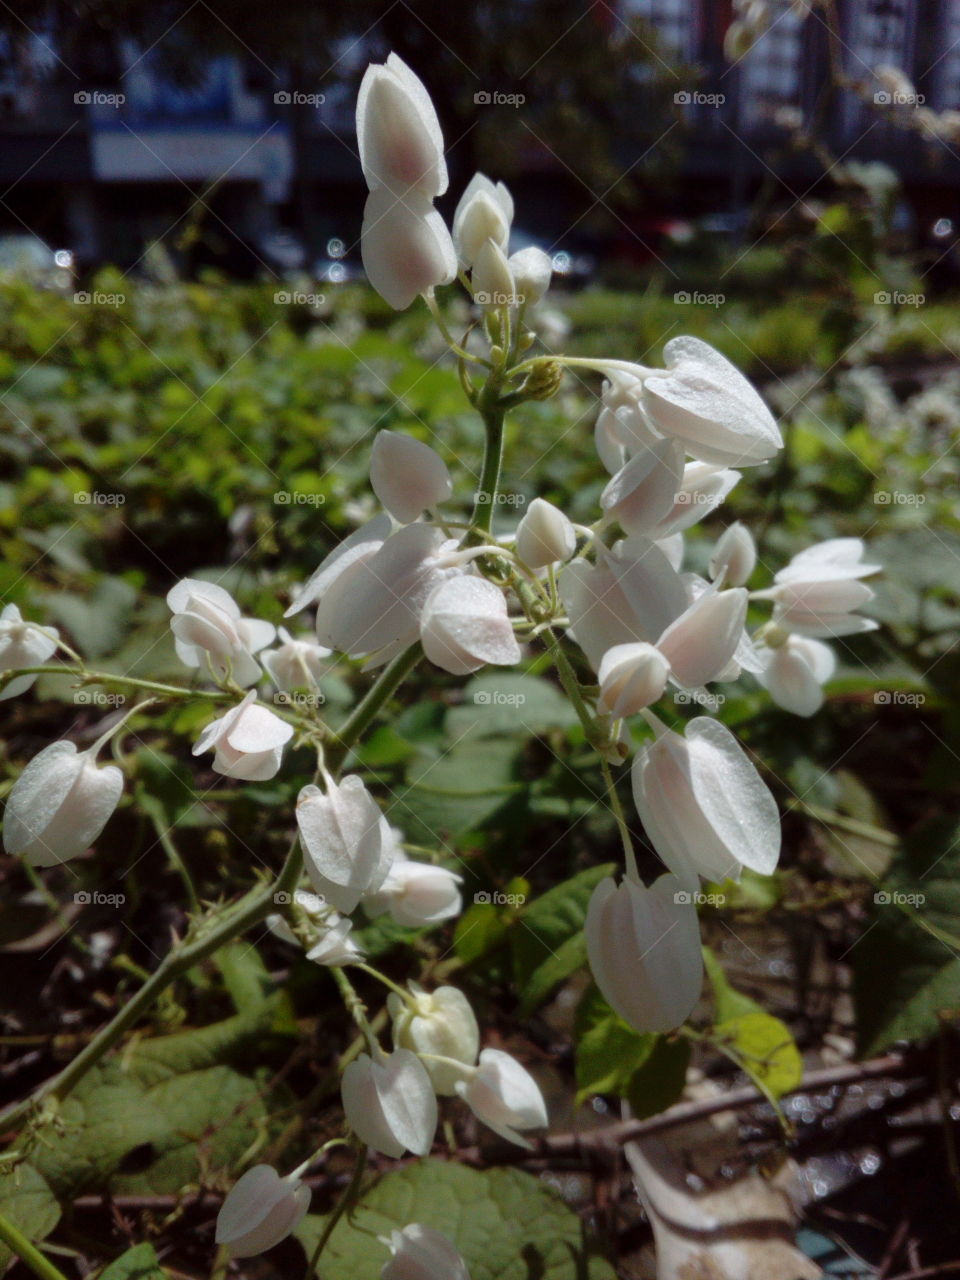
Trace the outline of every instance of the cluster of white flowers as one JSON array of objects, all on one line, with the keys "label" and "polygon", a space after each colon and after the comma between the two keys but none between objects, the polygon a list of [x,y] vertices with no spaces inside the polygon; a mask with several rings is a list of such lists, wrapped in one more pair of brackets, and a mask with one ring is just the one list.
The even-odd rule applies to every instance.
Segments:
[{"label": "cluster of white flowers", "polygon": [[[193,755],[213,752],[212,769],[230,778],[260,782],[277,776],[297,725],[319,749],[315,782],[301,788],[295,810],[305,881],[267,923],[319,964],[338,967],[364,963],[350,920],[357,907],[414,928],[436,925],[461,911],[460,877],[443,867],[414,861],[359,775],[333,777],[323,762],[323,719],[270,709],[257,695],[267,679],[280,691],[318,690],[328,662],[351,658],[373,668],[418,652],[446,673],[463,676],[488,664],[515,665],[542,628],[566,631],[596,675],[596,686],[578,688],[593,740],[608,762],[626,760],[637,730],[650,730],[632,758],[635,809],[666,871],[650,888],[642,884],[628,839],[623,881],[605,880],[594,890],[584,929],[595,980],[612,1007],[638,1031],[670,1031],[686,1020],[699,999],[703,972],[695,898],[701,880],[738,879],[744,868],[769,875],[780,857],[780,821],[775,799],[732,732],[709,714],[670,729],[652,709],[669,695],[711,706],[707,686],[751,674],[781,706],[806,717],[818,709],[836,660],[823,638],[850,636],[876,626],[857,612],[872,597],[859,539],[837,538],[801,551],[761,591],[748,588],[759,558],[745,526],[731,523],[713,547],[707,578],[684,570],[685,533],[723,503],[748,468],[771,460],[783,444],[776,422],[757,392],[726,358],[695,337],[676,337],[665,345],[665,369],[619,360],[524,357],[535,337],[524,325],[550,283],[550,260],[537,249],[508,255],[513,202],[505,186],[476,174],[457,206],[451,235],[432,201],[448,187],[442,135],[429,95],[412,71],[394,55],[364,76],[357,110],[361,160],[370,189],[362,232],[364,261],[373,286],[398,309],[463,273],[490,340],[489,361],[450,341],[461,360],[490,370],[483,393],[463,381],[487,419],[513,404],[554,394],[565,366],[590,369],[604,378],[594,439],[600,462],[610,475],[594,525],[578,525],[552,503],[536,498],[512,532],[492,533],[499,452],[483,514],[464,529],[452,478],[441,454],[423,442],[388,430],[376,435],[370,462],[371,487],[383,510],[334,548],[294,597],[286,616],[313,609],[313,635],[294,636],[266,620],[246,617],[223,586],[187,577],[167,593],[176,651],[186,667],[219,687],[213,697],[232,704],[200,733]],[[430,1152],[438,1119],[438,1097],[460,1098],[481,1122],[512,1143],[548,1122],[542,1093],[528,1072],[501,1049],[481,1049],[476,1018],[462,993],[448,986],[431,992],[389,984],[393,1045],[387,1052],[366,1024],[367,1047],[342,1072],[342,1100],[347,1121],[358,1141],[390,1157]],[[40,866],[76,857],[96,839],[121,798],[122,770],[96,764],[97,753],[119,726],[113,723],[88,751],[57,741],[31,761],[11,792],[4,827],[5,848]],[[241,1178],[222,1207],[216,1238],[238,1256],[261,1252],[294,1230],[310,1198],[299,1178],[258,1165]],[[446,1238],[414,1223],[392,1237],[383,1277],[467,1277],[464,1263]],[[12,605],[0,616],[0,668],[44,663],[60,642],[55,632],[24,621]],[[748,631],[750,603],[773,606],[771,619]],[[23,674],[2,695],[25,691],[33,677]]]}]

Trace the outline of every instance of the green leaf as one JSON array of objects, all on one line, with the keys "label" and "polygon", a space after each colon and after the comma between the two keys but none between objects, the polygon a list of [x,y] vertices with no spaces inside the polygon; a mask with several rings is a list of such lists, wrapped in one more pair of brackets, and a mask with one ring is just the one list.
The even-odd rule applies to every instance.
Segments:
[{"label": "green leaf", "polygon": [[[349,1221],[341,1221],[334,1230],[321,1258],[322,1280],[377,1280],[390,1254],[378,1239],[415,1221],[444,1233],[460,1251],[474,1280],[616,1280],[614,1271],[585,1237],[580,1219],[550,1188],[521,1170],[500,1168],[482,1172],[449,1162],[422,1160],[401,1171],[385,1175],[363,1198]],[[326,1219],[308,1214],[295,1233],[310,1256]]]},{"label": "green leaf", "polygon": [[635,1119],[642,1119],[663,1112],[680,1098],[684,1090],[691,1053],[690,1042],[684,1038],[670,1039],[663,1035],[656,1035],[651,1051],[639,1068],[633,1074],[625,1092]]},{"label": "green leaf", "polygon": [[[552,975],[559,981],[585,962],[585,953],[570,949],[560,957],[560,948],[583,929],[589,900],[596,885],[615,870],[615,864],[603,864],[582,871],[544,893],[523,907],[512,933],[511,942],[514,976],[524,993],[533,982],[549,991]],[[552,962],[545,976],[536,976],[538,969]]]},{"label": "green leaf", "polygon": [[578,1106],[591,1094],[606,1093],[625,1094],[631,1078],[649,1057],[660,1037],[653,1033],[642,1035],[636,1032],[611,1009],[596,986],[591,986],[580,1001],[575,1020],[575,1067],[578,1090],[576,1099]]},{"label": "green leaf", "polygon": [[490,903],[474,902],[458,919],[454,934],[454,946],[457,956],[468,964],[491,951],[507,937],[510,931],[510,919],[504,911]]},{"label": "green leaf", "polygon": [[160,1265],[153,1245],[149,1243],[142,1243],[127,1250],[110,1264],[99,1276],[97,1280],[165,1280],[165,1273]]},{"label": "green leaf", "polygon": [[407,787],[395,788],[389,814],[390,820],[400,826],[412,842],[427,845],[442,843],[444,835],[457,835],[477,828],[490,818],[509,798],[524,788],[514,778],[516,745],[505,742],[493,751],[489,743],[466,742],[439,756],[418,753],[407,769]]},{"label": "green leaf", "polygon": [[[7,1168],[0,1176],[0,1212],[32,1242],[39,1242],[46,1238],[58,1223],[61,1215],[60,1207],[47,1182],[33,1165],[24,1163],[13,1169]],[[6,1270],[14,1255],[7,1245],[0,1241],[0,1272]]]},{"label": "green leaf", "polygon": [[801,1084],[803,1070],[802,1059],[788,1027],[781,1020],[762,1012],[748,1012],[716,1025],[715,1035],[726,1044],[733,1058],[767,1096],[775,1101]]},{"label": "green leaf", "polygon": [[715,1023],[723,1023],[747,1013],[764,1013],[763,1009],[756,1001],[734,989],[729,983],[724,970],[711,949],[704,945],[702,949],[706,972],[712,986],[715,1005]]},{"label": "green leaf", "polygon": [[874,895],[870,919],[852,953],[859,1045],[862,1056],[873,1056],[897,1039],[918,1040],[936,1033],[942,1015],[956,1017],[960,1009],[960,926],[960,827],[950,818],[933,819],[918,829],[892,863],[888,874]]},{"label": "green leaf", "polygon": [[451,710],[447,717],[447,733],[455,742],[464,736],[479,737],[514,736],[525,737],[536,736],[554,728],[567,728],[577,722],[576,713],[559,689],[547,681],[537,677],[516,673],[489,672],[474,678],[464,687],[462,705]]}]

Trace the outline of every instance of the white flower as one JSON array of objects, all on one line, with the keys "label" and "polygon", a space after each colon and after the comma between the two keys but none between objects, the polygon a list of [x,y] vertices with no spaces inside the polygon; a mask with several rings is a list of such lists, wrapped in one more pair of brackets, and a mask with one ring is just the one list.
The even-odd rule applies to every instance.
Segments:
[{"label": "white flower", "polygon": [[[476,1064],[479,1047],[479,1029],[471,1006],[461,991],[451,986],[442,986],[429,994],[410,984],[414,989],[413,1006],[395,993],[390,994],[387,1001],[393,1021],[394,1047],[409,1049],[419,1054],[434,1055],[453,1059],[471,1068]],[[455,1065],[428,1061],[424,1062],[438,1096],[452,1096],[456,1094],[456,1083],[465,1075]]]},{"label": "white flower", "polygon": [[695,461],[685,465],[680,485],[677,489],[673,506],[650,534],[656,539],[663,539],[689,528],[713,512],[726,498],[741,478],[740,472],[708,463]]},{"label": "white flower", "polygon": [[552,258],[545,252],[534,245],[511,254],[508,260],[508,265],[514,279],[516,292],[526,306],[532,305],[539,301],[548,290],[552,275]]},{"label": "white flower", "polygon": [[450,1240],[440,1232],[413,1222],[399,1231],[394,1230],[388,1240],[384,1240],[389,1246],[393,1255],[381,1270],[381,1280],[471,1280],[464,1260]]},{"label": "white flower", "polygon": [[670,663],[656,647],[646,642],[635,642],[614,646],[605,653],[599,665],[598,676],[601,692],[598,705],[600,709],[617,718],[629,716],[654,703],[663,695],[670,671]]},{"label": "white flower", "polygon": [[480,1053],[479,1064],[468,1080],[456,1083],[456,1093],[463,1098],[479,1120],[505,1139],[528,1149],[532,1145],[516,1131],[547,1126],[548,1118],[543,1096],[533,1077],[510,1055],[500,1050],[486,1049]]},{"label": "white flower", "polygon": [[775,601],[773,623],[785,631],[813,637],[840,637],[876,629],[879,624],[852,612],[873,598],[874,592],[859,579],[879,571],[880,566],[862,563],[863,541],[855,538],[841,538],[826,541],[809,548],[793,557],[789,564],[775,575],[773,588],[755,594],[755,598]]},{"label": "white flower", "polygon": [[283,747],[293,735],[293,727],[265,707],[255,702],[256,692],[252,689],[242,701],[223,716],[216,719],[205,728],[193,749],[195,756],[214,749],[213,769],[227,776],[246,781],[262,781],[274,778],[280,767]]},{"label": "white flower", "polygon": [[680,441],[696,459],[722,466],[752,465],[768,460],[783,446],[782,436],[769,409],[747,379],[722,355],[700,339],[686,336],[672,339],[663,348],[668,370],[650,372],[643,381],[643,408],[657,432]]},{"label": "white flower", "polygon": [[537,569],[570,559],[576,547],[576,532],[568,517],[553,504],[541,498],[535,498],[529,505],[517,528],[515,548],[518,556],[530,569]]},{"label": "white flower", "polygon": [[639,1033],[671,1031],[683,1023],[695,1007],[702,987],[703,965],[698,919],[692,896],[674,875],[661,875],[648,889],[627,875],[618,887],[609,876],[599,883],[591,896],[584,928],[591,970],[602,994],[615,1012]]},{"label": "white flower", "polygon": [[[327,904],[323,896],[300,888],[294,891],[293,898],[299,914],[313,929],[321,930],[326,922],[336,920],[337,916]],[[270,913],[264,922],[272,933],[283,941],[295,946],[301,946],[301,941],[294,932],[285,916],[279,913]]]},{"label": "white flower", "polygon": [[399,1049],[377,1061],[364,1052],[344,1069],[341,1086],[342,1100],[347,1122],[361,1142],[374,1150],[395,1158],[407,1151],[423,1156],[430,1152],[437,1123],[437,1101],[429,1075],[417,1056],[411,1050]]},{"label": "white flower", "polygon": [[522,656],[508,615],[506,599],[501,589],[485,579],[471,574],[462,574],[438,583],[424,602],[420,622],[420,634],[426,657],[443,670],[459,676],[475,672],[485,664],[514,665]]},{"label": "white flower", "polygon": [[204,654],[209,655],[215,672],[220,676],[230,673],[234,681],[243,688],[262,679],[262,670],[252,655],[273,641],[277,630],[270,622],[249,618],[241,618],[240,609],[227,591],[213,583],[188,578],[180,581],[167,593],[166,601],[173,614],[171,625],[178,657],[189,667],[196,668],[203,666]]},{"label": "white flower", "polygon": [[311,637],[294,638],[283,626],[278,631],[280,647],[261,653],[261,663],[279,690],[288,691],[300,688],[316,689],[324,669],[322,659],[330,656],[330,650],[320,645]]},{"label": "white flower", "polygon": [[45,748],[28,763],[12,788],[6,806],[3,829],[3,843],[8,854],[23,857],[31,866],[44,867],[67,861],[83,853],[99,836],[119,802],[123,786],[123,772],[113,764],[97,768],[95,756],[100,744],[80,753],[73,742],[58,741]]},{"label": "white flower", "polygon": [[370,479],[372,487],[381,504],[401,523],[408,523],[417,519],[427,507],[432,507],[449,499],[453,491],[452,481],[446,464],[434,449],[410,435],[381,429],[376,436],[371,456]]},{"label": "white flower", "polygon": [[773,872],[780,853],[780,820],[775,800],[728,728],[710,717],[698,717],[686,723],[685,736],[665,729],[636,753],[632,769],[633,791],[636,808],[651,842],[665,864],[689,890],[697,890],[699,875],[709,880],[738,879],[744,866],[765,875]]},{"label": "white flower", "polygon": [[809,717],[819,710],[824,700],[823,686],[833,675],[836,665],[836,656],[831,648],[820,640],[798,636],[789,636],[776,647],[758,646],[758,652],[764,665],[763,671],[757,674],[758,682],[766,688],[775,702],[785,709],[801,716]]},{"label": "white flower", "polygon": [[502,182],[494,183],[482,173],[476,173],[465,189],[454,214],[452,229],[453,239],[460,264],[468,270],[473,267],[476,258],[487,240],[493,240],[503,251],[507,248],[514,209],[513,201],[508,189]]},{"label": "white flower", "polygon": [[642,378],[618,369],[608,371],[610,377],[603,385],[600,411],[595,428],[595,443],[601,462],[612,475],[618,472],[630,457],[656,443],[662,437],[653,428],[642,407]]},{"label": "white flower", "polygon": [[395,922],[406,927],[417,928],[436,924],[459,914],[462,908],[462,899],[458,886],[463,878],[445,868],[408,859],[404,852],[394,842],[392,863],[385,878],[378,887],[363,893],[363,906],[372,919],[388,911]]},{"label": "white flower", "polygon": [[312,886],[339,911],[348,914],[356,908],[362,894],[379,888],[388,872],[394,855],[394,848],[384,837],[385,823],[379,809],[359,777],[351,775],[338,784],[328,780],[326,794],[314,785],[305,786],[299,793],[296,809],[297,824],[303,848],[305,869]]},{"label": "white flower", "polygon": [[[36,624],[23,620],[16,603],[8,603],[0,613],[0,671],[36,666],[45,663],[57,649],[59,641],[59,632],[53,627],[42,628]],[[0,692],[0,701],[17,696],[30,688],[38,677],[30,674],[17,677],[9,682]]]},{"label": "white flower", "polygon": [[294,1177],[282,1178],[270,1165],[256,1165],[243,1174],[227,1195],[217,1217],[215,1240],[217,1244],[226,1246],[232,1258],[250,1257],[267,1251],[293,1232],[307,1211],[311,1197],[311,1190]]},{"label": "white flower", "polygon": [[746,526],[738,521],[729,526],[717,541],[709,565],[710,577],[716,581],[722,576],[724,585],[738,587],[745,585],[754,570],[757,559],[757,550],[752,536]]},{"label": "white flower", "polygon": [[317,610],[316,625],[319,642],[355,657],[401,649],[417,640],[424,605],[433,588],[451,572],[440,569],[437,559],[445,538],[441,531],[422,522],[401,527],[370,554],[356,547],[356,557],[322,593]]},{"label": "white flower", "polygon": [[349,919],[340,917],[334,912],[328,918],[321,937],[306,953],[307,959],[320,964],[331,966],[341,966],[363,959],[364,951],[355,940],[349,937],[353,925]]},{"label": "white flower", "polygon": [[359,564],[371,558],[382,545],[391,532],[393,526],[389,515],[381,513],[348,536],[324,559],[305,584],[299,589],[284,616],[289,617],[330,594],[346,592]]},{"label": "white flower", "polygon": [[356,109],[358,146],[365,179],[369,188],[388,188],[397,195],[404,195],[414,190],[429,200],[446,192],[448,181],[442,134],[434,106],[423,83],[396,53],[390,53],[385,64],[369,64],[361,82]]},{"label": "white flower", "polygon": [[614,646],[642,641],[655,643],[668,626],[685,611],[689,603],[684,583],[661,549],[646,538],[637,536],[625,539],[603,554],[599,563],[593,566],[583,559],[572,560],[561,572],[559,580],[560,591],[576,641],[596,671],[606,652]]},{"label": "white flower", "polygon": [[658,528],[674,508],[684,473],[683,448],[675,441],[663,439],[634,454],[609,482],[601,494],[600,504],[606,516],[616,519],[627,534],[643,534]]},{"label": "white flower", "polygon": [[508,300],[512,304],[516,294],[515,282],[506,256],[500,246],[489,238],[484,242],[476,256],[470,279],[474,303],[492,307],[504,305]]},{"label": "white flower", "polygon": [[414,191],[399,197],[382,186],[370,191],[365,205],[361,234],[361,258],[370,284],[393,309],[404,310],[421,294],[431,294],[436,286],[449,283],[457,276],[457,260],[450,233],[440,214],[435,210],[430,199]]},{"label": "white flower", "polygon": [[657,641],[657,647],[669,664],[671,677],[684,689],[698,688],[721,677],[732,660],[743,637],[749,595],[744,588],[732,588],[724,591],[708,588],[664,631]]}]

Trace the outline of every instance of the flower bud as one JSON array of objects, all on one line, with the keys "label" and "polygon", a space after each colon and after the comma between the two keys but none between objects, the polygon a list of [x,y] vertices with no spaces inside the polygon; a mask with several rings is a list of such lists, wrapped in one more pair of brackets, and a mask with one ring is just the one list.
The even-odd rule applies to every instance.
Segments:
[{"label": "flower bud", "polygon": [[14,784],[6,805],[3,828],[3,844],[8,855],[21,856],[31,866],[44,867],[67,861],[83,853],[99,836],[118,804],[123,788],[122,770],[112,764],[98,769],[93,749],[79,753],[73,742],[58,741],[45,748],[29,762]]},{"label": "flower bud", "polygon": [[371,485],[378,499],[394,518],[405,524],[416,520],[424,510],[450,498],[454,487],[446,463],[434,449],[412,436],[382,429],[376,436],[371,456],[370,471]]},{"label": "flower bud", "polygon": [[472,268],[481,249],[487,240],[493,240],[503,251],[507,248],[514,209],[513,202],[508,189],[502,182],[494,183],[482,173],[476,173],[466,188],[454,213],[452,234],[460,264],[468,270]]},{"label": "flower bud", "polygon": [[338,784],[330,782],[325,793],[313,785],[304,786],[299,793],[296,808],[297,824],[303,848],[305,869],[313,888],[342,913],[348,914],[355,909],[362,893],[379,888],[388,872],[394,850],[384,845],[382,815],[360,778],[352,774]]},{"label": "flower bud", "polygon": [[669,663],[671,675],[682,688],[697,688],[718,678],[733,658],[744,632],[749,594],[741,587],[718,592],[711,588],[698,597],[662,634],[657,642],[657,647]]},{"label": "flower bud", "polygon": [[376,1063],[368,1054],[362,1053],[344,1069],[341,1086],[342,1100],[347,1123],[363,1144],[395,1159],[407,1151],[420,1156],[430,1153],[437,1122],[437,1101],[429,1075],[416,1054],[402,1047]]},{"label": "flower bud", "polygon": [[464,1260],[450,1240],[440,1232],[413,1222],[399,1231],[394,1230],[387,1241],[393,1256],[384,1266],[381,1272],[381,1280],[471,1280]]},{"label": "flower bud", "polygon": [[516,1131],[544,1127],[548,1124],[546,1106],[541,1091],[532,1076],[506,1052],[486,1048],[480,1053],[479,1064],[468,1081],[457,1081],[456,1090],[480,1121],[506,1140],[529,1149],[532,1145]]},{"label": "flower bud", "polygon": [[448,185],[443,139],[435,108],[423,83],[395,53],[390,53],[385,64],[369,64],[361,83],[356,108],[358,147],[365,180],[370,189],[387,188],[398,196],[413,190],[428,199],[444,194]]},{"label": "flower bud", "polygon": [[213,769],[227,776],[246,781],[261,781],[273,778],[280,769],[283,747],[293,735],[293,727],[265,707],[256,703],[256,691],[251,689],[242,702],[206,727],[191,752],[196,756],[210,750],[215,750]]},{"label": "flower bud", "polygon": [[637,642],[614,646],[605,653],[599,667],[598,675],[601,691],[599,702],[600,709],[617,718],[629,716],[656,702],[664,693],[670,669],[669,663],[655,646],[645,642]]},{"label": "flower bud", "polygon": [[353,925],[349,919],[336,917],[336,913],[331,913],[334,918],[328,922],[320,939],[306,953],[306,958],[316,963],[331,966],[343,966],[363,959],[364,952],[357,942],[349,937]]},{"label": "flower bud", "polygon": [[683,448],[675,441],[663,439],[635,454],[611,479],[601,494],[600,503],[606,515],[617,520],[627,534],[643,534],[657,527],[673,509],[684,468]]},{"label": "flower bud", "polygon": [[684,891],[677,877],[666,873],[648,888],[627,877],[618,885],[609,877],[598,883],[591,896],[584,928],[591,971],[602,994],[617,1014],[640,1034],[671,1031],[683,1023],[695,1007],[702,987],[703,963],[697,914],[691,892]]},{"label": "flower bud", "polygon": [[479,250],[471,274],[471,286],[474,302],[485,307],[497,307],[512,303],[516,294],[515,282],[507,259],[503,251],[497,243],[488,239]]},{"label": "flower bud", "polygon": [[569,560],[576,548],[576,533],[568,517],[557,507],[544,499],[536,498],[529,505],[517,528],[515,545],[518,556],[530,569],[538,569]]},{"label": "flower bud", "polygon": [[458,675],[470,674],[489,662],[501,665],[514,665],[522,656],[508,615],[506,599],[502,590],[485,579],[469,574],[461,574],[439,583],[425,600],[420,622],[420,633],[426,657],[442,670]]},{"label": "flower bud", "polygon": [[754,465],[768,460],[783,446],[782,436],[770,411],[746,378],[722,355],[700,339],[687,336],[671,339],[663,349],[668,369],[647,374],[643,384],[643,408],[658,432],[680,441],[695,458],[720,466]]},{"label": "flower bud", "polygon": [[552,275],[552,261],[549,255],[541,249],[533,246],[515,252],[509,257],[508,264],[513,276],[517,294],[522,298],[525,305],[530,306],[539,301],[549,288]]},{"label": "flower bud", "polygon": [[435,286],[450,283],[457,274],[456,256],[448,228],[430,200],[414,191],[400,198],[385,188],[379,187],[371,191],[366,201],[361,232],[361,258],[370,284],[395,310],[405,310],[420,294],[432,294]]},{"label": "flower bud", "polygon": [[[24,621],[16,604],[8,603],[0,613],[0,671],[42,665],[56,651],[59,641],[59,633],[54,627],[42,628],[32,622]],[[0,701],[12,698],[28,690],[38,677],[30,674],[14,678],[0,690]]]},{"label": "flower bud", "polygon": [[665,729],[636,753],[632,770],[633,794],[638,813],[657,854],[688,890],[697,890],[700,876],[710,880],[738,879],[744,866],[766,876],[773,872],[780,853],[780,818],[775,800],[731,732],[719,722],[708,717],[698,717],[686,723],[685,736]]},{"label": "flower bud", "polygon": [[710,576],[716,581],[722,574],[725,585],[736,587],[744,586],[755,568],[757,557],[756,547],[753,538],[746,526],[738,521],[730,525],[718,539],[709,563]]},{"label": "flower bud", "polygon": [[310,638],[295,639],[284,627],[279,627],[278,634],[281,644],[278,648],[264,652],[261,656],[263,666],[278,688],[284,692],[300,688],[316,689],[324,669],[322,659],[330,656],[331,651]]},{"label": "flower bud", "polygon": [[225,1245],[232,1259],[250,1257],[267,1251],[293,1233],[309,1207],[312,1191],[297,1179],[281,1178],[271,1166],[260,1164],[246,1171],[228,1193],[217,1217],[215,1240],[218,1245]]},{"label": "flower bud", "polygon": [[757,674],[758,683],[765,687],[778,705],[795,714],[805,717],[813,715],[822,706],[824,699],[823,685],[832,677],[836,666],[836,656],[829,646],[816,639],[790,635],[783,644],[772,648],[760,647],[759,652],[764,663],[764,670]]},{"label": "flower bud", "polygon": [[[471,1006],[461,991],[451,986],[442,986],[430,995],[418,989],[412,997],[415,1008],[394,993],[388,995],[388,1004],[393,1020],[394,1047],[407,1048],[419,1054],[430,1054],[454,1059],[472,1068],[476,1063],[479,1047],[479,1029]],[[439,1096],[455,1096],[457,1081],[463,1079],[465,1074],[452,1065],[428,1061],[423,1062]]]},{"label": "flower bud", "polygon": [[459,914],[462,908],[462,899],[458,886],[463,878],[445,868],[412,860],[394,843],[390,868],[381,885],[363,893],[363,906],[369,916],[374,919],[388,910],[395,923],[411,929],[437,924]]}]

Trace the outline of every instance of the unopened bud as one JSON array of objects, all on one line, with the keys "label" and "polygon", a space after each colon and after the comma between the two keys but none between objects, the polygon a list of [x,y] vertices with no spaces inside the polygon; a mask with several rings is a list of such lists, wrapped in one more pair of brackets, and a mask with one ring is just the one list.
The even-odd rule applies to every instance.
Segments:
[{"label": "unopened bud", "polygon": [[557,393],[563,378],[563,365],[558,361],[547,358],[536,362],[522,385],[521,391],[525,399],[534,400],[547,400]]},{"label": "unopened bud", "polygon": [[550,502],[537,498],[532,501],[517,528],[516,550],[521,560],[530,568],[537,569],[570,559],[576,547],[576,534],[570,521],[565,514]]},{"label": "unopened bud", "polygon": [[709,564],[710,574],[715,582],[723,572],[726,586],[742,587],[748,580],[756,564],[757,554],[753,538],[746,526],[738,521],[728,527],[718,540]]}]

